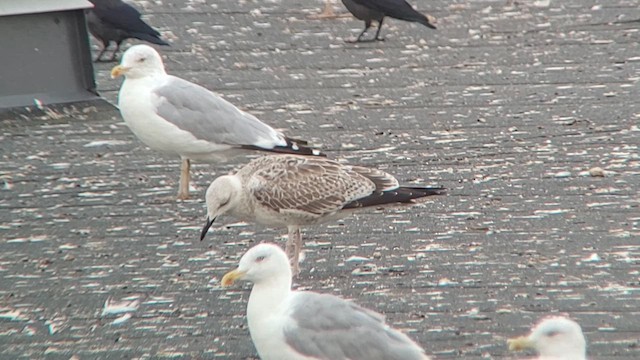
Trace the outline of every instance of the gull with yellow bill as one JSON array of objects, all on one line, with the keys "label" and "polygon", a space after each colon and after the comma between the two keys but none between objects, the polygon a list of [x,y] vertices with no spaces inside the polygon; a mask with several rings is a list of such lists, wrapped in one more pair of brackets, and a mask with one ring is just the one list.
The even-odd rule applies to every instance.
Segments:
[{"label": "gull with yellow bill", "polygon": [[118,105],[124,121],[135,135],[151,149],[180,156],[182,160],[178,199],[188,199],[190,176],[190,161],[221,162],[235,156],[255,152],[293,153],[303,155],[323,155],[318,151],[302,145],[307,143],[289,138],[253,116],[241,110],[204,87],[166,73],[161,56],[155,49],[147,45],[135,45],[128,49],[123,55],[120,65],[114,67],[110,73],[113,78],[125,76],[118,98]]},{"label": "gull with yellow bill", "polygon": [[254,283],[247,307],[247,318],[250,334],[261,360],[336,360],[340,359],[359,360],[429,360],[424,350],[407,336],[386,324],[382,315],[335,296],[306,291],[295,291],[291,290],[292,274],[288,259],[283,250],[278,245],[263,243],[252,248],[242,256],[238,268],[224,275],[222,282],[223,287],[231,285],[237,280],[244,280]]},{"label": "gull with yellow bill", "polygon": [[534,327],[529,335],[508,340],[509,349],[513,351],[520,351],[528,349],[534,349],[539,355],[538,360],[586,360],[586,342],[580,325],[576,322],[568,318],[559,316],[552,316],[545,318]]}]

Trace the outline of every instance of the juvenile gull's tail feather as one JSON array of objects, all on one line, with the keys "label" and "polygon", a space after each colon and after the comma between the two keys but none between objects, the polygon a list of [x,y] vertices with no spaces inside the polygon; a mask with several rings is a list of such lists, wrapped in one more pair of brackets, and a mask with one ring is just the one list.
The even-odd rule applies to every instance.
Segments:
[{"label": "juvenile gull's tail feather", "polygon": [[446,193],[446,188],[442,187],[408,187],[402,186],[393,190],[381,191],[377,191],[370,195],[347,204],[342,208],[344,209],[366,207],[396,203],[410,203],[414,199],[436,195],[441,195]]}]

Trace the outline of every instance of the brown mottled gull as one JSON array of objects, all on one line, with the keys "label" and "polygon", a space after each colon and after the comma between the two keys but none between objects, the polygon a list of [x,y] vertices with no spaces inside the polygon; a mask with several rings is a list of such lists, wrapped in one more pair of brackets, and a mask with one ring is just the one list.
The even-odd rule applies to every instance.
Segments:
[{"label": "brown mottled gull", "polygon": [[227,160],[232,157],[258,151],[284,153],[294,153],[304,155],[322,155],[316,150],[310,149],[291,139],[203,87],[180,78],[167,74],[160,56],[156,50],[146,45],[136,45],[128,49],[122,57],[121,64],[113,68],[111,73],[112,77],[125,76],[118,98],[119,109],[125,122],[131,130],[141,141],[154,150],[179,155],[182,159],[182,163],[178,199],[188,199],[190,164],[191,160],[211,162]]},{"label": "brown mottled gull", "polygon": [[254,283],[247,307],[247,318],[250,334],[259,356],[264,360],[429,360],[423,349],[404,334],[388,326],[384,320],[384,316],[333,295],[304,291],[291,291],[292,272],[286,255],[278,245],[262,243],[252,248],[241,258],[238,268],[226,274],[222,280],[222,286],[229,286],[236,280],[245,280]]},{"label": "brown mottled gull", "polygon": [[513,351],[518,351],[526,349],[533,349],[537,351],[539,355],[538,360],[586,360],[586,342],[580,325],[574,321],[565,317],[555,316],[545,318],[533,328],[529,335],[508,340],[509,349]]},{"label": "brown mottled gull", "polygon": [[235,174],[222,176],[214,180],[206,192],[207,213],[208,218],[201,234],[201,241],[217,217],[228,212],[235,216],[269,226],[288,227],[288,239],[286,249],[294,268],[294,273],[298,274],[298,259],[302,244],[300,226],[317,224],[346,216],[352,211],[358,208],[396,203],[410,203],[414,199],[444,193],[444,187],[401,187],[395,177],[383,171],[371,168],[343,164],[323,158],[288,155],[270,155],[255,159],[240,169]]}]

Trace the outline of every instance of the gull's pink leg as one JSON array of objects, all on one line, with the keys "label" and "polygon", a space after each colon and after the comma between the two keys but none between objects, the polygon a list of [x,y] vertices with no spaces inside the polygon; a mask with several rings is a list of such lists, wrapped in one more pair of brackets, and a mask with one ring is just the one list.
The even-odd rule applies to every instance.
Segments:
[{"label": "gull's pink leg", "polygon": [[180,200],[184,200],[189,198],[189,194],[190,172],[190,160],[186,158],[182,158],[181,169],[179,184],[179,191],[177,197]]},{"label": "gull's pink leg", "polygon": [[285,247],[285,252],[288,258],[292,260],[294,253],[295,249],[294,248],[294,234],[297,228],[293,226],[289,226],[288,229],[288,236],[287,241]]},{"label": "gull's pink leg", "polygon": [[301,235],[300,228],[296,226],[289,226],[288,229],[288,239],[285,247],[285,251],[290,261],[293,276],[295,277],[300,273],[299,264],[299,255],[301,247]]}]

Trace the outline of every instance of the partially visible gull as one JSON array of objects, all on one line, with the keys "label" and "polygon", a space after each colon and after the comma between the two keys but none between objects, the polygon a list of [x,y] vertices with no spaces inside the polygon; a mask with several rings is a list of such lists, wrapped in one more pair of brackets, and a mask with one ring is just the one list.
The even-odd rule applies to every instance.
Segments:
[{"label": "partially visible gull", "polygon": [[538,360],[586,360],[586,342],[580,325],[574,321],[565,317],[554,316],[545,318],[533,328],[529,335],[508,340],[509,349],[513,351],[519,351],[527,349],[535,349],[539,355]]},{"label": "partially visible gull", "polygon": [[257,151],[285,153],[295,153],[303,155],[322,155],[319,151],[300,145],[255,117],[241,110],[212,92],[198,85],[166,73],[161,57],[152,47],[145,45],[136,45],[128,49],[124,54],[120,65],[113,67],[111,74],[114,79],[122,75],[126,78],[121,87],[118,100],[119,109],[125,122],[136,136],[151,149],[178,155],[182,158],[182,163],[178,199],[187,199],[189,192],[189,182],[190,160],[213,162],[227,161],[230,157]]},{"label": "partially visible gull", "polygon": [[142,20],[141,15],[135,8],[120,0],[88,0],[94,4],[94,8],[87,10],[87,22],[88,28],[91,34],[102,43],[103,47],[95,59],[96,62],[102,61],[102,56],[111,42],[115,42],[116,46],[109,61],[114,61],[121,44],[125,40],[131,38],[135,38],[159,45],[170,45],[160,38],[160,33]]},{"label": "partially visible gull", "polygon": [[422,348],[401,332],[390,327],[384,322],[384,316],[333,295],[304,291],[292,291],[291,269],[286,255],[278,245],[263,243],[252,248],[242,256],[238,268],[224,275],[221,285],[228,286],[237,280],[245,280],[254,283],[247,306],[247,318],[250,334],[261,360],[429,360]]},{"label": "partially visible gull", "polygon": [[301,226],[316,224],[341,218],[359,208],[397,203],[410,203],[414,199],[445,193],[443,187],[401,187],[395,177],[383,171],[371,168],[343,164],[323,158],[288,155],[271,155],[255,159],[240,169],[234,174],[221,176],[213,181],[206,192],[207,220],[201,235],[201,241],[217,217],[228,212],[237,217],[271,226],[288,228],[287,254],[290,258],[296,275],[299,271],[298,264],[299,253],[302,247]]}]

